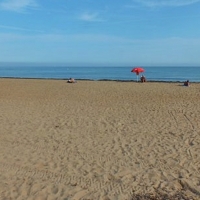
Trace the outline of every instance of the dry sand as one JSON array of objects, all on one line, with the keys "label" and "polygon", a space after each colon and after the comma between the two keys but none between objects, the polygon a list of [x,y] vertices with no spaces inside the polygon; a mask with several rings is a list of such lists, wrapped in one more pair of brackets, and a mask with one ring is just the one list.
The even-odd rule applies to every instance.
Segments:
[{"label": "dry sand", "polygon": [[195,199],[200,199],[200,83],[194,83],[189,87],[185,87],[180,83],[148,83],[101,81],[80,81],[72,85],[63,80],[0,79],[0,200],[7,200],[84,200],[120,200],[131,199],[132,195],[158,192],[172,194],[179,191]]}]

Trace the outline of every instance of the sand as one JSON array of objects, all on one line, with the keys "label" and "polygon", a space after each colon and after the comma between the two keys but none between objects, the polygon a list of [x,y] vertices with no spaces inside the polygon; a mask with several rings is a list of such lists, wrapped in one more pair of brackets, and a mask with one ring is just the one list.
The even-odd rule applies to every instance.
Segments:
[{"label": "sand", "polygon": [[1,78],[0,84],[0,200],[6,200],[10,199],[17,200],[110,200],[120,200],[131,199],[134,194],[160,193],[169,194],[180,192],[194,199],[200,199],[200,83],[192,83],[189,87],[185,87],[180,83],[149,82],[145,83],[108,81],[79,81],[72,85],[63,80],[12,79],[5,79]]}]

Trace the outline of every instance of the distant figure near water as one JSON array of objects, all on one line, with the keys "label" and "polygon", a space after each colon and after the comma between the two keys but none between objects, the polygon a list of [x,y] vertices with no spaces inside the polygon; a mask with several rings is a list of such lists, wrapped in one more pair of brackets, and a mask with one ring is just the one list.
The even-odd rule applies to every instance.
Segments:
[{"label": "distant figure near water", "polygon": [[188,80],[184,82],[184,86],[189,86],[189,80]]},{"label": "distant figure near water", "polygon": [[146,82],[146,78],[143,74],[140,79],[142,83],[145,82]]},{"label": "distant figure near water", "polygon": [[76,83],[76,80],[72,78],[71,78],[66,82],[71,83]]}]

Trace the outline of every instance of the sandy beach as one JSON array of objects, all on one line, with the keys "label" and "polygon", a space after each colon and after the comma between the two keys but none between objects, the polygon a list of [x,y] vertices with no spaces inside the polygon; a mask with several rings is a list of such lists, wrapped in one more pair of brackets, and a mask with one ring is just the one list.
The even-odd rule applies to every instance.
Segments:
[{"label": "sandy beach", "polygon": [[124,200],[129,200],[136,194],[158,193],[174,195],[177,191],[196,200],[200,199],[200,83],[192,83],[189,87],[185,87],[180,83],[172,83],[152,82],[148,83],[105,81],[79,81],[73,85],[64,80],[20,79],[5,79],[1,78],[0,84],[0,200]]}]

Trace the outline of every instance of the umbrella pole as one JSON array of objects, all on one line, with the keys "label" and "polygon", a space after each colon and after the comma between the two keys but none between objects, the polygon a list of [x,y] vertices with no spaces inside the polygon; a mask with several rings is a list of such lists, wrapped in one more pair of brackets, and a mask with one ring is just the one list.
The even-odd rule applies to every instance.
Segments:
[{"label": "umbrella pole", "polygon": [[137,76],[137,83],[138,81],[138,74]]}]

